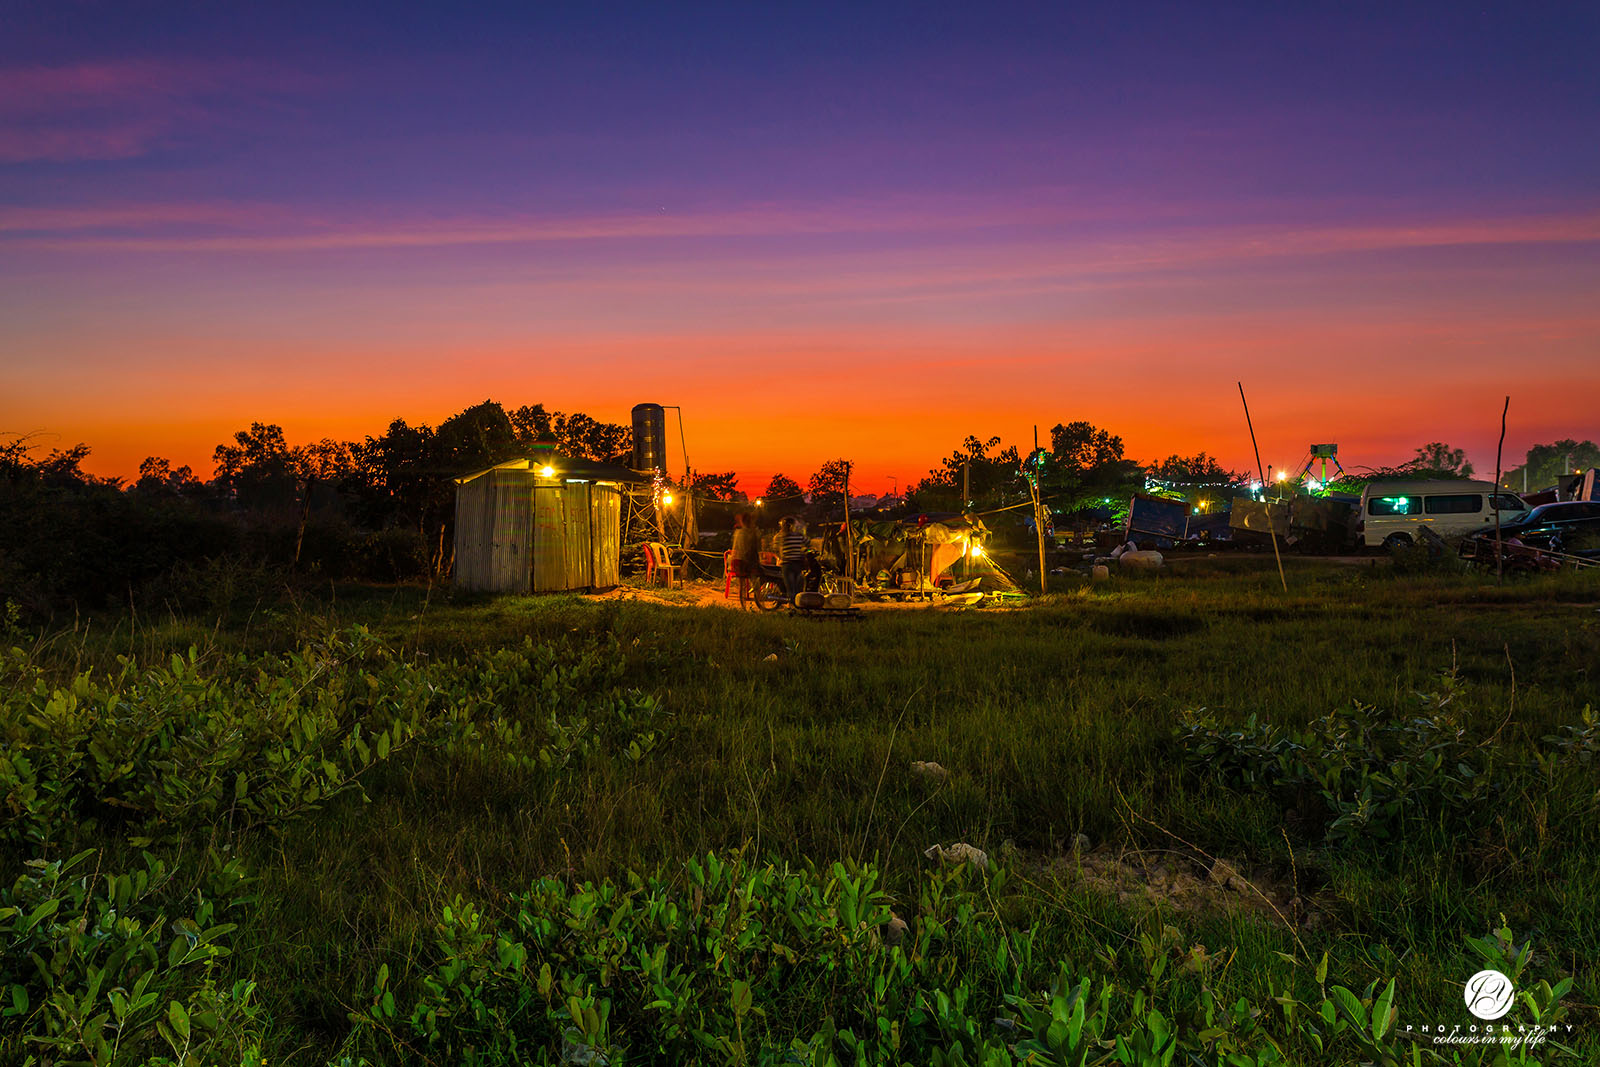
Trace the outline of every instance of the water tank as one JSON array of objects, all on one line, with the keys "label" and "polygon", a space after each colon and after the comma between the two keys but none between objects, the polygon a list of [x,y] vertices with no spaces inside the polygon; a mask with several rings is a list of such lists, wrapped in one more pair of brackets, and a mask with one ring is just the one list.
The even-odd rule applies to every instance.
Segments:
[{"label": "water tank", "polygon": [[633,446],[633,469],[640,471],[665,470],[666,465],[665,442],[665,415],[662,405],[652,403],[636,404],[632,410]]}]

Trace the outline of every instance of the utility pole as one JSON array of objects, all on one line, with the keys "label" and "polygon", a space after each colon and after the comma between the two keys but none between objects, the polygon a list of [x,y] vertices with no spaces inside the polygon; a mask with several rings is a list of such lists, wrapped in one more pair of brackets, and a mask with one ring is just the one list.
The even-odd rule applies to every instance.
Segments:
[{"label": "utility pole", "polygon": [[[1501,514],[1498,504],[1491,500],[1494,506],[1497,579],[1497,584],[1503,584],[1504,572],[1504,562],[1501,526]],[[1495,489],[1498,493],[1501,472],[1503,447],[1506,430],[1506,420],[1509,407],[1509,394],[1503,407],[1501,431],[1497,447]]]},{"label": "utility pole", "polygon": [[853,536],[850,524],[850,501],[849,478],[852,463],[848,461],[844,461],[844,528],[846,548],[846,576],[853,581],[855,577],[855,558]]},{"label": "utility pole", "polygon": [[965,460],[963,464],[962,499],[961,511],[964,511],[971,506],[970,479],[970,460]]},{"label": "utility pole", "polygon": [[1039,484],[1038,447],[1037,424],[1034,428],[1034,449],[1030,456],[1030,463],[1033,468],[1029,475],[1030,494],[1033,500],[1039,563],[1041,595],[1045,594],[1047,590],[1046,554],[1044,542],[1044,511],[1041,488]]}]

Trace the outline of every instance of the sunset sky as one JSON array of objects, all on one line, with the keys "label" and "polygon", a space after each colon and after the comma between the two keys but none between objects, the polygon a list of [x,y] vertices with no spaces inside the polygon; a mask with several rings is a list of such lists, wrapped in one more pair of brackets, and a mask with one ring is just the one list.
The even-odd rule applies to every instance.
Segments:
[{"label": "sunset sky", "polygon": [[1208,450],[1236,469],[1254,465],[1234,382],[1248,388],[1264,463],[1296,464],[1312,441],[1339,441],[1346,466],[1392,464],[1431,439],[1455,444],[1492,472],[1502,398],[1510,393],[1509,465],[1532,443],[1600,433],[1600,4],[1493,4],[1221,4],[528,5],[506,17],[463,14],[469,5],[93,4],[0,2],[0,431],[92,446],[91,471],[127,476],[150,454],[210,473],[212,448],[251,421],[280,422],[291,441],[378,434],[394,416],[431,424],[485,397],[625,420],[638,401],[681,405],[695,467],[738,471],[753,492],[776,470],[801,479],[835,455],[853,459],[865,490],[913,481],[972,432],[1028,446],[1032,427],[1083,418],[1121,434],[1135,459]]}]

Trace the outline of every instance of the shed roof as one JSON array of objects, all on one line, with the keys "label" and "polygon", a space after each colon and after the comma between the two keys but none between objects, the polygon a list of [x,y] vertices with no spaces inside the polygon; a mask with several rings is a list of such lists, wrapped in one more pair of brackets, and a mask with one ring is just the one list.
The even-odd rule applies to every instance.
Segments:
[{"label": "shed roof", "polygon": [[608,483],[649,483],[653,477],[622,466],[548,452],[535,457],[516,458],[454,479],[456,484],[464,484],[495,470],[527,470],[551,466],[555,472],[550,476],[556,479]]}]

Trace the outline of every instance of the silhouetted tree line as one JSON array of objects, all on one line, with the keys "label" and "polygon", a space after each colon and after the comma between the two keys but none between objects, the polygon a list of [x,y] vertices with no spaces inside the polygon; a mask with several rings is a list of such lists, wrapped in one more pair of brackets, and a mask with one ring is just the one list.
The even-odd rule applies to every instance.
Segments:
[{"label": "silhouetted tree line", "polygon": [[510,410],[486,400],[432,427],[395,419],[382,434],[357,441],[325,440],[291,447],[280,426],[256,422],[216,447],[209,481],[160,457],[146,458],[133,482],[95,477],[82,470],[88,446],[42,451],[26,436],[0,441],[0,602],[13,601],[35,617],[72,605],[94,607],[110,602],[180,609],[216,606],[217,598],[281,589],[283,575],[386,581],[424,580],[447,566],[454,506],[453,477],[527,454],[539,439],[553,439],[559,452],[576,457],[626,464],[632,453],[631,428],[533,405]]},{"label": "silhouetted tree line", "polygon": [[[1122,438],[1083,420],[1053,426],[1047,446],[1025,458],[1017,446],[1001,447],[1000,437],[967,437],[960,448],[908,490],[908,501],[919,511],[988,510],[1030,499],[1026,473],[1030,460],[1039,480],[1040,491],[1054,515],[1091,518],[1111,500],[1125,500],[1130,493],[1143,488],[1147,468],[1125,456]],[[969,494],[963,499],[963,486]]]}]

